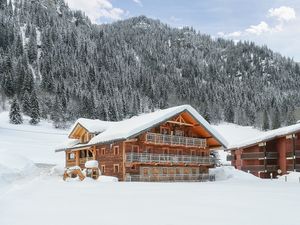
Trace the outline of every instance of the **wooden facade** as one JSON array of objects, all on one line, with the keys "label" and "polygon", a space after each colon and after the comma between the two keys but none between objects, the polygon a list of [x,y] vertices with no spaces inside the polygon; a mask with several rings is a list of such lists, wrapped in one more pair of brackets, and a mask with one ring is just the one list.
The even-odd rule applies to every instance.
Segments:
[{"label": "wooden facade", "polygon": [[291,171],[296,171],[300,172],[300,131],[291,133],[281,136],[248,145],[233,149],[230,149],[231,154],[228,156],[228,160],[232,162],[230,163],[237,168],[246,172],[249,172],[259,177],[264,178],[268,178],[275,177],[279,175],[285,174]]},{"label": "wooden facade", "polygon": [[223,145],[210,133],[188,112],[183,112],[178,115],[172,117],[160,124],[155,125],[139,133],[134,137],[125,140],[84,146],[88,142],[96,135],[90,132],[78,123],[68,137],[78,139],[83,146],[74,147],[65,150],[66,156],[66,168],[77,166],[83,168],[86,161],[94,159],[98,161],[100,172],[104,175],[117,177],[121,181],[198,181],[212,179],[208,173],[208,169],[215,166],[216,162],[215,158],[211,153],[211,148],[218,148]]}]

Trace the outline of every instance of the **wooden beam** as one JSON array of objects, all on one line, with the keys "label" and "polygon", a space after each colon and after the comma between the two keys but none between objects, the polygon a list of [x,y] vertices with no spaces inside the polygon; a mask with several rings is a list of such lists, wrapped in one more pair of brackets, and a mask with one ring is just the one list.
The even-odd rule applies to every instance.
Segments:
[{"label": "wooden beam", "polygon": [[196,124],[191,124],[183,122],[172,121],[170,120],[168,121],[166,122],[168,123],[177,124],[180,125],[189,126],[193,126]]}]

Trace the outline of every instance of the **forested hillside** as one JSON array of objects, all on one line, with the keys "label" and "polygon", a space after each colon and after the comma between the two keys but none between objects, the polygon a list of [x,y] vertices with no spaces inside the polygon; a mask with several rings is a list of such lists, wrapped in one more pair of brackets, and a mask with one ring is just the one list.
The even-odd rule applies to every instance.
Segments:
[{"label": "forested hillside", "polygon": [[189,28],[172,28],[165,24],[142,16],[104,25],[94,25],[81,11],[71,11],[62,0],[45,0],[25,1],[15,0],[13,4],[4,0],[0,0],[0,100],[2,104],[15,98],[19,103],[23,113],[35,118],[36,123],[40,117],[52,119],[57,127],[62,127],[65,123],[79,117],[96,118],[107,120],[119,120],[142,112],[180,104],[191,104],[208,120],[215,123],[223,120],[244,125],[255,125],[266,129],[296,122],[295,111],[300,105],[300,67],[292,60],[275,53],[266,47],[259,47],[252,43],[237,43],[219,38],[215,39]]}]

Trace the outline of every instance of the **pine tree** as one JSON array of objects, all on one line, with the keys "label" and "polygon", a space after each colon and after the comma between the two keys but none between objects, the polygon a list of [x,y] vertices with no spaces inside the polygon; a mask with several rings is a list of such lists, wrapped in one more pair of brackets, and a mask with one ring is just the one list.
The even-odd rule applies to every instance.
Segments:
[{"label": "pine tree", "polygon": [[22,124],[23,122],[23,120],[20,109],[17,98],[15,97],[14,97],[12,102],[11,105],[9,116],[10,120],[10,123],[15,124]]},{"label": "pine tree", "polygon": [[23,96],[22,101],[22,112],[26,115],[30,115],[31,104],[30,103],[30,97],[28,91],[26,90]]},{"label": "pine tree", "polygon": [[286,125],[290,125],[295,124],[296,120],[294,113],[294,111],[292,110],[288,110],[288,111],[286,115]]},{"label": "pine tree", "polygon": [[270,129],[269,120],[267,111],[265,110],[263,114],[263,124],[262,129],[265,130],[265,131]]},{"label": "pine tree", "polygon": [[36,94],[37,93],[33,90],[32,94],[31,92],[30,101],[30,109],[29,116],[31,117],[30,124],[35,125],[39,123],[40,121],[40,112],[38,100]]},{"label": "pine tree", "polygon": [[28,58],[30,63],[33,63],[37,58],[37,46],[36,33],[35,29],[33,29],[30,35],[28,45]]},{"label": "pine tree", "polygon": [[274,111],[272,125],[272,129],[276,129],[280,127],[281,126],[280,117],[279,110],[277,109]]},{"label": "pine tree", "polygon": [[230,123],[234,123],[234,110],[232,105],[231,102],[226,106],[226,108],[224,110],[224,117],[225,121],[229,122]]}]

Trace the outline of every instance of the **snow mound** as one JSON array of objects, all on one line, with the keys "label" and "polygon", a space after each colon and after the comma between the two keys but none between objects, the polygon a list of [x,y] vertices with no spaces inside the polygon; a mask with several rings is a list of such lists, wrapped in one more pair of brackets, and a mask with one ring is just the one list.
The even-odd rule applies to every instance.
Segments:
[{"label": "snow mound", "polygon": [[37,174],[37,168],[34,163],[30,160],[24,157],[17,154],[10,153],[6,151],[1,153],[0,162],[0,187],[3,187],[19,179],[27,177],[33,175]]},{"label": "snow mound", "polygon": [[101,182],[118,182],[118,178],[117,177],[109,176],[104,176],[102,175],[97,179]]},{"label": "snow mound", "polygon": [[241,180],[255,180],[259,179],[259,178],[249,173],[244,172],[240,170],[235,169],[233,166],[223,166],[221,167],[213,168],[209,170],[209,173],[213,175],[215,175],[216,181],[232,179]]},{"label": "snow mound", "polygon": [[49,174],[51,176],[62,176],[64,173],[65,169],[64,167],[60,165],[55,165],[57,166],[52,167]]},{"label": "snow mound", "polygon": [[86,168],[98,168],[98,161],[96,160],[90,160],[86,162],[85,165]]},{"label": "snow mound", "polygon": [[278,180],[281,181],[295,183],[300,183],[300,172],[290,172],[289,174],[278,177]]}]

